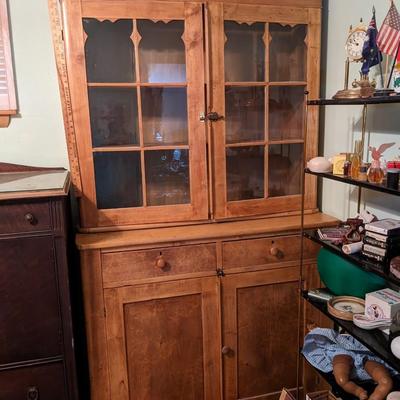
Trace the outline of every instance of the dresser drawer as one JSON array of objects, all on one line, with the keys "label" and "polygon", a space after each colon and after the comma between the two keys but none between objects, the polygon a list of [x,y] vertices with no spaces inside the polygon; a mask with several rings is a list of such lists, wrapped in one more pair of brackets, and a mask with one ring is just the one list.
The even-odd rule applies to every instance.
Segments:
[{"label": "dresser drawer", "polygon": [[57,281],[54,258],[54,242],[51,236],[23,237],[0,240],[0,350],[0,364],[5,364],[57,356],[62,353],[62,327],[58,296]]},{"label": "dresser drawer", "polygon": [[175,275],[191,273],[210,272],[215,272],[217,263],[216,258],[216,248],[215,244],[202,244],[200,245],[186,246],[162,248],[139,251],[130,251],[106,253],[102,255],[103,280],[105,285],[117,284],[122,282]]},{"label": "dresser drawer", "polygon": [[0,234],[16,233],[25,232],[51,230],[51,219],[49,206],[49,202],[30,202],[28,203],[18,203],[14,204],[0,203]]},{"label": "dresser drawer", "polygon": [[64,371],[63,366],[60,362],[59,364],[44,365],[32,367],[21,368],[10,370],[0,371],[0,400],[23,400],[27,399],[38,400],[67,400],[67,395],[65,392]]},{"label": "dresser drawer", "polygon": [[[225,242],[223,244],[223,269],[253,266],[265,265],[291,261],[300,263],[300,257],[301,241],[299,236],[286,236],[284,237],[274,237],[257,239],[253,239]],[[308,240],[304,240],[305,250],[305,258],[310,258],[315,257],[318,247]]]}]

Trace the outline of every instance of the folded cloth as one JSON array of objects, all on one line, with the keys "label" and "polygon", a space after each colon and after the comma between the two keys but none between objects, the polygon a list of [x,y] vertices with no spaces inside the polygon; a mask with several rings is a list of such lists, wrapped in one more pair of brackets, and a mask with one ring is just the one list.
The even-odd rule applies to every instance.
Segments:
[{"label": "folded cloth", "polygon": [[337,355],[348,355],[352,357],[354,361],[354,367],[351,374],[350,379],[354,379],[362,381],[372,379],[370,375],[365,371],[364,366],[365,362],[369,360],[375,361],[384,365],[392,375],[400,374],[374,354],[352,336],[347,334],[340,334],[332,329],[316,328],[306,335],[302,352],[305,357],[311,365],[323,372],[328,373],[333,371],[333,358]]}]

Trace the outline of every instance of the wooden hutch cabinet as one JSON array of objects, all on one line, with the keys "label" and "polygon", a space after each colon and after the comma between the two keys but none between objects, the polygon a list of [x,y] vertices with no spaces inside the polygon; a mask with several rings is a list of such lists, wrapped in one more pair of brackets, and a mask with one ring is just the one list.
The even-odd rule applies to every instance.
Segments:
[{"label": "wooden hutch cabinet", "polygon": [[[80,193],[81,231],[76,240],[81,253],[92,396],[94,400],[241,399],[276,399],[282,387],[297,387],[297,337],[302,313],[298,298],[300,246],[299,233],[303,167],[305,160],[317,154],[317,110],[305,112],[305,91],[318,98],[321,0],[259,0],[227,1],[61,0],[68,88],[76,146],[74,178]],[[334,224],[335,220],[316,211],[316,181],[310,176],[305,182],[306,227]],[[315,264],[316,247],[305,248],[307,264]]]}]

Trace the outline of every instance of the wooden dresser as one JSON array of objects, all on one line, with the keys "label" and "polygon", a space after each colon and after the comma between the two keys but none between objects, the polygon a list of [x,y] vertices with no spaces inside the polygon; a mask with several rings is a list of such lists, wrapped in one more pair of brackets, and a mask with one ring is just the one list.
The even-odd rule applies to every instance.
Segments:
[{"label": "wooden dresser", "polygon": [[78,400],[69,286],[69,268],[67,258],[67,203],[69,188],[69,173],[65,170],[32,170],[8,165],[7,169],[15,172],[0,172],[0,370],[0,400]]}]

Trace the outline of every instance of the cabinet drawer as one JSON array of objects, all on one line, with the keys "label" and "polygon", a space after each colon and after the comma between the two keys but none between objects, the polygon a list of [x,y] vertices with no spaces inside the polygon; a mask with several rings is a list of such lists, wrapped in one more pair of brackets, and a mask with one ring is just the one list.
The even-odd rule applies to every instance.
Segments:
[{"label": "cabinet drawer", "polygon": [[0,319],[0,364],[4,364],[57,356],[62,352],[61,318],[59,306],[54,256],[54,241],[49,235],[42,237],[24,237],[0,240],[0,302],[1,306]]},{"label": "cabinet drawer", "polygon": [[51,230],[51,219],[49,206],[49,202],[31,202],[29,203],[5,204],[0,204],[0,234],[26,232]]},{"label": "cabinet drawer", "polygon": [[215,244],[204,244],[200,245],[163,248],[141,251],[126,251],[122,252],[106,253],[102,255],[103,278],[104,284],[109,286],[120,282],[183,274],[204,272],[208,271],[215,272],[216,268],[216,249]]},{"label": "cabinet drawer", "polygon": [[66,400],[67,396],[65,390],[64,374],[63,365],[59,364],[45,365],[33,367],[20,368],[12,370],[8,370],[0,372],[0,400],[14,400],[33,399],[42,400]]},{"label": "cabinet drawer", "polygon": [[[300,250],[301,242],[299,236],[287,236],[283,237],[275,237],[234,241],[223,243],[223,269],[271,264],[290,261],[296,261],[300,262]],[[305,258],[315,257],[318,247],[308,240],[304,241],[305,249]]]}]

